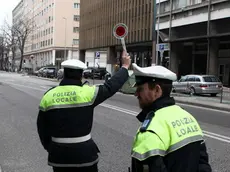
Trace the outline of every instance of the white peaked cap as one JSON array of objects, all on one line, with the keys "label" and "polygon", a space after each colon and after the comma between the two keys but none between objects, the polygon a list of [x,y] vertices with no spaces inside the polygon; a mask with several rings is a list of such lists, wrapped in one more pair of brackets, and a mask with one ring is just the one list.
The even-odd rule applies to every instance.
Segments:
[{"label": "white peaked cap", "polygon": [[84,69],[82,70],[86,69],[87,69],[87,68],[86,64],[79,60],[75,59],[69,59],[71,60],[66,60],[61,63],[61,66],[65,68],[76,69]]},{"label": "white peaked cap", "polygon": [[143,67],[143,68],[136,65],[138,64],[133,63],[132,65],[135,77],[136,76],[150,77],[154,78],[165,79],[173,81],[177,80],[177,75],[171,71],[166,68],[165,67],[156,65],[157,66]]}]

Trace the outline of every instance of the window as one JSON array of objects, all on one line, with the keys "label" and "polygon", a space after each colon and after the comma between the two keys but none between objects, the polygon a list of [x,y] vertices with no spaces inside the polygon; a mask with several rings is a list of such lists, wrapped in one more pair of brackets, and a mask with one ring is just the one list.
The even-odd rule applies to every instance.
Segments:
[{"label": "window", "polygon": [[79,43],[79,39],[73,39],[73,45],[78,45]]},{"label": "window", "polygon": [[203,77],[204,81],[207,82],[220,82],[220,81],[217,77],[213,76],[207,76]]},{"label": "window", "polygon": [[196,77],[195,80],[195,82],[201,82],[200,78]]},{"label": "window", "polygon": [[80,21],[80,15],[74,15],[74,21]]},{"label": "window", "polygon": [[79,9],[80,7],[80,3],[74,3],[74,8],[75,8]]},{"label": "window", "polygon": [[219,75],[224,75],[224,67],[226,66],[222,65],[219,65]]},{"label": "window", "polygon": [[75,33],[79,31],[79,27],[73,27],[73,32]]},{"label": "window", "polygon": [[193,82],[195,81],[195,77],[191,76],[189,76],[186,80],[186,81]]},{"label": "window", "polygon": [[180,80],[178,81],[181,82],[185,82],[187,78],[186,76],[182,76]]}]

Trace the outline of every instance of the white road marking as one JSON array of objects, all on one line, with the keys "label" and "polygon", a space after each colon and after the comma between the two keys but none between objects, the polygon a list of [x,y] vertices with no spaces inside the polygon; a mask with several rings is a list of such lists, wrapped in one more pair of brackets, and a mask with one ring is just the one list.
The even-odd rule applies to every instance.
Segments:
[{"label": "white road marking", "polygon": [[[135,116],[139,113],[138,112],[122,108],[108,104],[104,103],[100,104],[100,106],[111,109],[121,112],[134,116]],[[203,130],[204,135],[210,138],[211,138],[221,141],[228,143],[230,143],[230,137],[229,137],[222,135],[206,131]],[[6,83],[9,84],[14,85],[16,86],[28,88],[36,90],[43,91],[43,92],[48,91],[43,89],[28,86],[12,83]],[[226,112],[224,111],[218,111],[224,113]],[[193,106],[196,108],[197,108],[197,106]],[[187,106],[189,105],[184,105]],[[203,107],[202,109],[204,109]],[[206,109],[208,109],[207,107]]]},{"label": "white road marking", "polygon": [[[200,106],[193,105],[181,103],[176,103],[179,105],[190,107],[198,109],[209,110],[211,110],[215,112],[219,112],[227,114],[230,114],[230,112],[226,112],[228,111],[214,109],[214,107],[212,108],[202,107],[202,105]],[[123,96],[127,96],[130,97],[135,95],[131,95],[120,93],[116,93]]]},{"label": "white road marking", "polygon": [[226,114],[230,114],[230,112],[225,111],[223,110],[219,110],[212,108],[202,107],[202,105],[199,106],[186,104],[182,103],[176,103],[179,105],[190,107],[200,109],[207,110],[211,110],[215,112],[225,113]]},{"label": "white road marking", "polygon": [[[203,130],[204,135],[207,137],[215,139],[221,141],[228,143],[230,143],[230,137],[229,137],[222,135],[206,131]],[[139,113],[138,112],[125,109],[115,106],[103,103],[101,104],[100,105],[100,106],[111,109],[121,112],[131,115],[135,116]]]},{"label": "white road marking", "polygon": [[40,86],[40,87],[45,89],[49,89],[51,87],[44,86]]},{"label": "white road marking", "polygon": [[10,85],[15,85],[16,86],[28,88],[40,91],[47,91],[43,89],[42,89],[29,86],[22,85],[20,84],[16,84],[14,83],[2,82]]}]

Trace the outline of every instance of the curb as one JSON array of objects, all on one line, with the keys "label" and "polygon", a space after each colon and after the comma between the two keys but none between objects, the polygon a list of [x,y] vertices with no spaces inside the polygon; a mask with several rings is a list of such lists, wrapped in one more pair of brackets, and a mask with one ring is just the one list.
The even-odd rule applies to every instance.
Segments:
[{"label": "curb", "polygon": [[[179,100],[178,101],[175,97],[175,101],[178,103],[192,105],[197,106],[201,106],[207,108],[219,110],[229,112],[230,110],[230,106],[228,107],[224,107],[214,106],[207,104],[192,102],[185,101]],[[225,104],[224,104],[222,105],[227,105]]]}]

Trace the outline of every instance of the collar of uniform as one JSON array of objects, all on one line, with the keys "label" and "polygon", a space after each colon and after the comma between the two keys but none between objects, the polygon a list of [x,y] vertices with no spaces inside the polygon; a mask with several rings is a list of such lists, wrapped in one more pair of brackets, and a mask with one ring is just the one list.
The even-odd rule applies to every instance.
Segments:
[{"label": "collar of uniform", "polygon": [[82,82],[79,80],[68,79],[64,78],[60,83],[59,85],[62,86],[67,85],[71,85],[82,86]]},{"label": "collar of uniform", "polygon": [[173,105],[175,105],[175,101],[173,97],[162,97],[158,99],[154,102],[149,107],[142,110],[137,116],[137,118],[140,122],[144,122],[145,119],[148,113],[152,111],[154,112],[162,108],[167,107]]}]

